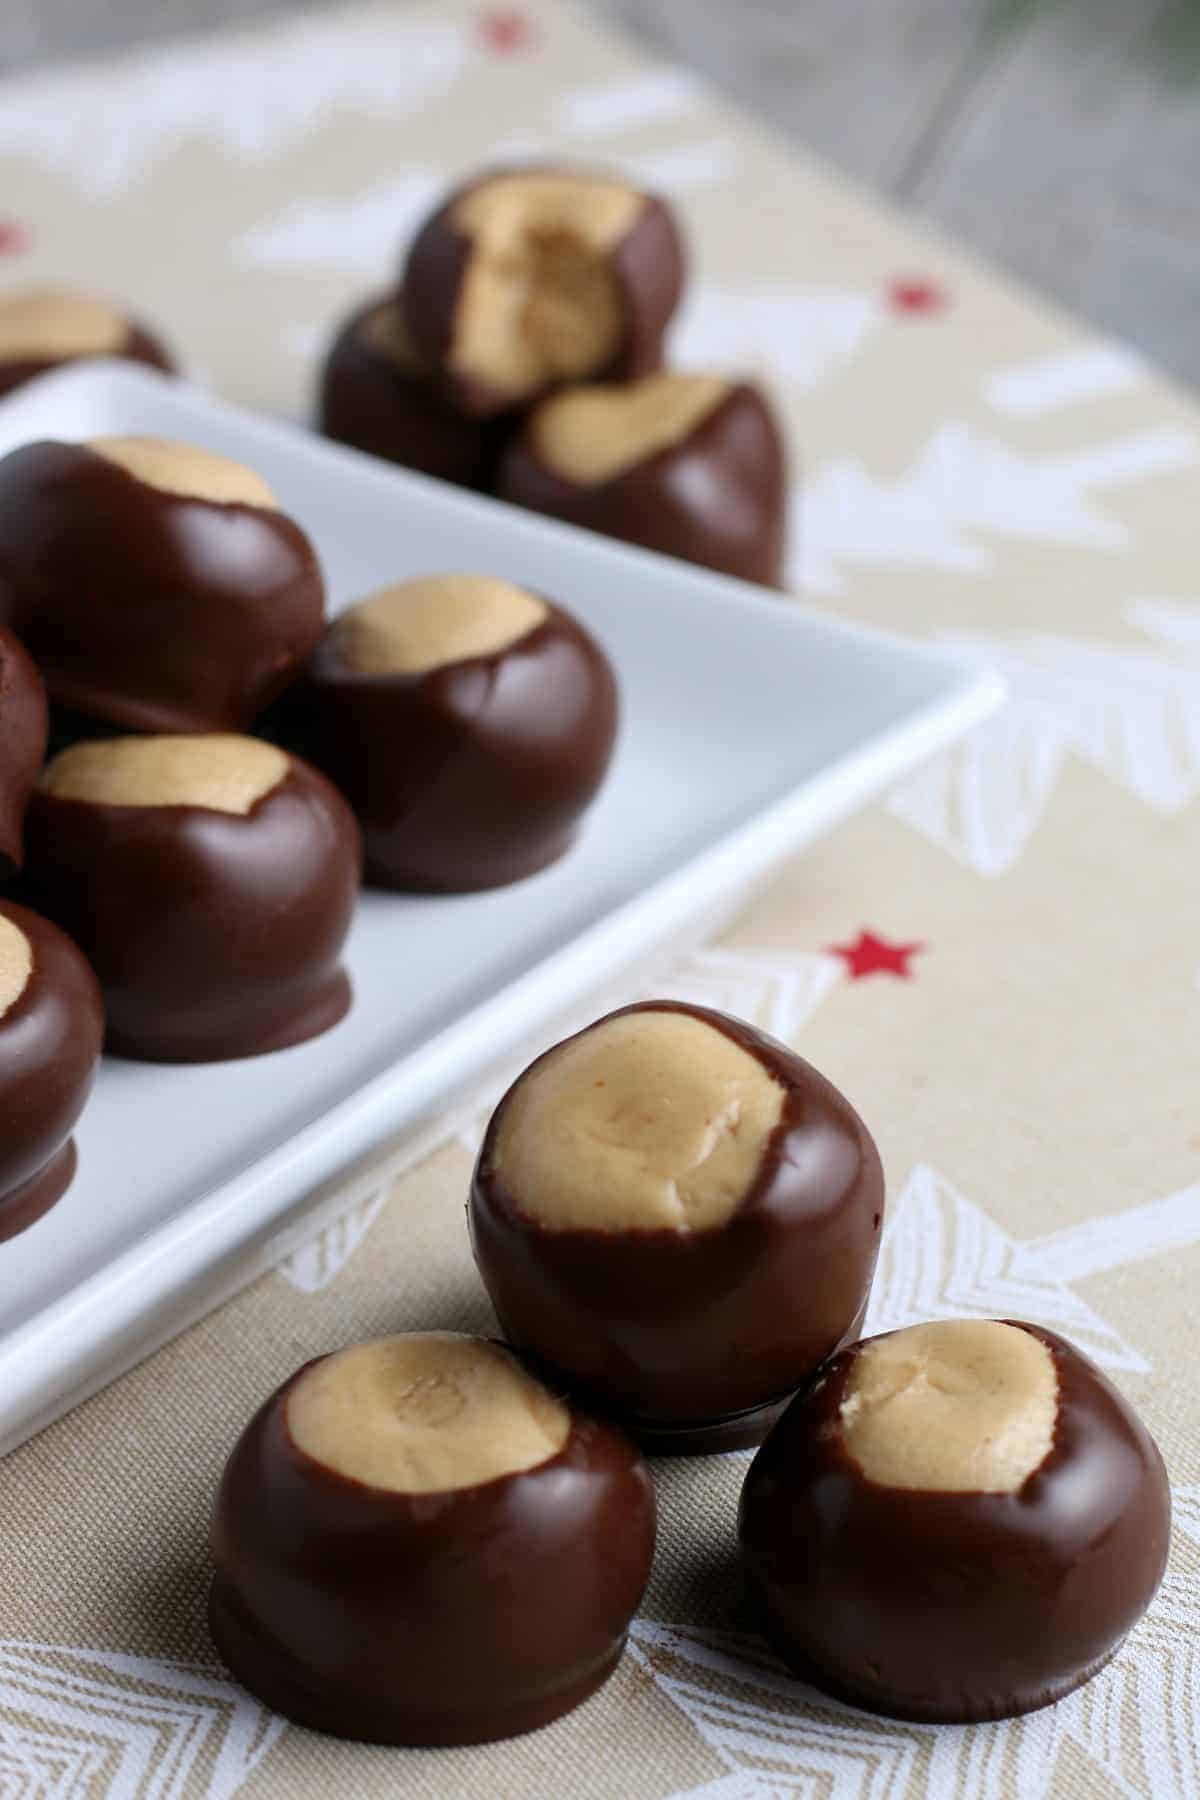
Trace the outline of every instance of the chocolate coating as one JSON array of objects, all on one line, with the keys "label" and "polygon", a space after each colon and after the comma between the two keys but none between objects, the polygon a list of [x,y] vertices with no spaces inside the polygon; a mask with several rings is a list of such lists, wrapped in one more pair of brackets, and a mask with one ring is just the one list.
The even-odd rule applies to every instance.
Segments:
[{"label": "chocolate coating", "polygon": [[[46,358],[0,358],[0,399],[39,376],[77,362],[97,360],[96,356],[90,355]],[[176,373],[176,365],[163,344],[156,336],[134,321],[130,321],[127,341],[120,349],[105,354],[147,366],[167,374]]]},{"label": "chocolate coating", "polygon": [[340,958],[358,889],[361,841],[353,818],[341,797],[320,774],[294,758],[284,779],[243,815],[192,805],[142,806],[100,804],[35,791],[29,814],[27,889],[36,904],[75,938],[101,980],[107,1015],[107,1051],[147,1061],[190,1062],[256,1055],[303,1041],[335,1025],[350,1005],[350,986]]},{"label": "chocolate coating", "polygon": [[216,504],[160,491],[84,445],[44,442],[26,446],[0,461],[0,619],[20,635],[42,671],[52,703],[84,716],[137,731],[236,730],[246,725],[288,685],[319,636],[323,620],[324,584],[313,547],[299,526],[282,513],[240,504]]},{"label": "chocolate coating", "polygon": [[507,1192],[495,1168],[495,1140],[510,1090],[492,1116],[474,1171],[468,1214],[475,1259],[508,1339],[659,1453],[731,1449],[759,1442],[792,1394],[835,1349],[859,1328],[877,1258],[884,1192],[883,1173],[873,1140],[849,1102],[809,1064],[761,1032],[720,1012],[667,1000],[620,1009],[609,1017],[646,1010],[682,1012],[708,1022],[757,1059],[785,1089],[783,1109],[752,1184],[726,1224],[702,1231],[547,1229],[521,1211],[521,1195]]},{"label": "chocolate coating", "polygon": [[607,481],[583,486],[553,471],[538,452],[536,412],[502,455],[496,481],[497,496],[541,513],[746,580],[776,586],[781,582],[786,520],[787,464],[781,432],[762,394],[752,384],[740,383],[682,440],[657,451]]},{"label": "chocolate coating", "polygon": [[0,1242],[29,1227],[60,1199],[74,1175],[77,1157],[71,1133],[90,1093],[99,1059],[103,1026],[100,993],[94,974],[75,945],[52,924],[23,906],[0,900],[0,915],[19,927],[32,947],[32,969],[23,992],[0,1018]]},{"label": "chocolate coating", "polygon": [[618,707],[615,677],[601,646],[567,612],[550,604],[548,615],[535,629],[495,654],[472,657],[412,674],[367,675],[346,667],[328,631],[282,712],[282,735],[327,773],[345,795],[363,827],[368,884],[401,890],[456,892],[490,888],[529,876],[562,856],[575,837],[581,817],[602,783],[614,745]]},{"label": "chocolate coating", "polygon": [[373,346],[361,327],[387,300],[379,297],[354,311],[333,340],[322,374],[318,407],[319,429],[328,437],[418,472],[474,489],[490,488],[499,454],[512,428],[507,419],[485,421],[465,416],[449,406],[433,381],[414,364],[408,368]]},{"label": "chocolate coating", "polygon": [[1015,1493],[909,1491],[868,1481],[846,1450],[838,1410],[859,1346],[845,1349],[791,1406],[758,1453],[743,1485],[739,1529],[748,1582],[765,1630],[779,1654],[808,1680],[850,1703],[891,1716],[948,1723],[1004,1718],[1050,1704],[1086,1681],[1106,1662],[1153,1597],[1166,1563],[1170,1515],[1169,1487],[1159,1451],[1132,1410],[1101,1372],[1060,1336],[1013,1320],[1048,1347],[1060,1390],[1051,1453]]},{"label": "chocolate coating", "polygon": [[18,639],[0,626],[0,875],[9,875],[20,868],[23,860],[22,835],[26,807],[46,749],[48,733],[48,711],[45,691],[38,670]]},{"label": "chocolate coating", "polygon": [[[560,172],[537,167],[489,169],[455,190],[420,229],[404,260],[400,290],[406,327],[417,354],[441,386],[453,410],[484,418],[533,401],[552,384],[516,395],[455,372],[450,366],[459,301],[472,251],[472,238],[456,226],[453,213],[465,194],[502,176]],[[656,196],[648,196],[631,230],[613,248],[608,260],[617,284],[624,327],[615,351],[587,375],[587,379],[628,379],[652,372],[661,365],[663,336],[681,297],[685,275],[685,249],[671,209]]]},{"label": "chocolate coating", "polygon": [[533,1468],[463,1489],[417,1495],[381,1490],[333,1471],[298,1448],[288,1431],[285,1400],[302,1369],[261,1408],[234,1449],[221,1482],[213,1523],[214,1578],[208,1615],[214,1640],[229,1668],[266,1704],[298,1723],[337,1735],[390,1744],[466,1744],[515,1735],[558,1718],[596,1690],[613,1671],[648,1577],[655,1537],[655,1503],[649,1473],[631,1443],[606,1423],[575,1414],[563,1451]]}]

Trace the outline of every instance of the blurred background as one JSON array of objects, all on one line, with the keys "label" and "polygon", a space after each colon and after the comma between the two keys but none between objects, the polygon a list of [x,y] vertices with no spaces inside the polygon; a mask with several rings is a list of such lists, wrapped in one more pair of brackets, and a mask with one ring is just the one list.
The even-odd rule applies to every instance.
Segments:
[{"label": "blurred background", "polygon": [[[1185,381],[1200,386],[1200,8],[1196,0],[589,0],[590,7],[659,52],[699,71],[750,114],[986,254],[994,263],[1140,349]],[[317,10],[322,0],[6,0],[0,10],[0,75],[286,13]]]}]

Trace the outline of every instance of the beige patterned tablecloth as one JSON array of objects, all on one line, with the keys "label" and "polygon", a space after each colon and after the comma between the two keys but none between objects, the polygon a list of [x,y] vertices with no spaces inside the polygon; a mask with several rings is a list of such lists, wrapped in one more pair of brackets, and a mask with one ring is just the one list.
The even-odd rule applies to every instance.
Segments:
[{"label": "beige patterned tablecloth", "polygon": [[389,1752],[325,1741],[272,1718],[220,1671],[204,1628],[206,1514],[224,1452],[262,1394],[309,1354],[387,1328],[490,1325],[461,1225],[476,1115],[448,1121],[439,1148],[290,1255],[278,1269],[0,1465],[0,1793],[5,1799],[370,1800],[374,1796],[870,1796],[1190,1796],[1200,1793],[1200,1469],[1196,1294],[1200,1286],[1200,425],[1194,408],[1126,352],[1096,341],[763,139],[679,72],[651,66],[551,0],[491,12],[457,1],[423,8],[378,4],[0,91],[0,284],[60,275],[128,294],[221,392],[260,407],[304,413],[315,353],[340,308],[390,272],[402,236],[450,177],[490,157],[547,148],[625,165],[678,200],[696,245],[695,286],[674,340],[679,361],[760,369],[784,402],[796,450],[794,585],[831,609],[971,645],[1006,671],[1013,698],[1003,715],[788,867],[723,941],[663,975],[663,985],[748,1015],[799,1046],[853,1096],[881,1141],[891,1188],[873,1327],[948,1313],[1019,1314],[1063,1330],[1112,1373],[1158,1434],[1175,1484],[1177,1532],[1167,1585],[1115,1664],[1076,1697],[1013,1725],[945,1731],[878,1721],[824,1701],[789,1679],[744,1627],[731,1548],[743,1457],[659,1465],[663,1526],[654,1579],[618,1675],[575,1715],[525,1740],[461,1752]]}]

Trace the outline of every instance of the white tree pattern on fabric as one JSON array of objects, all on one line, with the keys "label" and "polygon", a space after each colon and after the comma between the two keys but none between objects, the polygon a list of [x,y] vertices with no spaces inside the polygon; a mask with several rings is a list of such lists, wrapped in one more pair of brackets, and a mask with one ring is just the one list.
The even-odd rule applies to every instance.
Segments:
[{"label": "white tree pattern on fabric", "polygon": [[982,381],[983,397],[994,409],[1012,417],[1033,418],[1049,415],[1063,408],[1129,391],[1147,380],[1147,365],[1133,352],[1120,345],[1098,342],[1087,342],[992,371]]},{"label": "white tree pattern on fabric", "polygon": [[[844,971],[840,960],[823,954],[716,948],[694,952],[663,978],[611,999],[611,1007],[646,998],[674,999],[734,1013],[789,1042]],[[473,1156],[478,1152],[492,1108],[518,1074],[522,1065],[511,1065],[454,1117],[453,1134]],[[570,1027],[579,1030],[596,1015],[591,1009]]]},{"label": "white tree pattern on fabric", "polygon": [[[0,1795],[17,1800],[90,1800],[95,1794],[136,1795],[142,1800],[178,1800],[186,1792],[212,1800],[231,1800],[283,1731],[284,1724],[213,1667],[61,1646],[0,1640]],[[209,1767],[203,1788],[196,1786],[202,1759]]]},{"label": "white tree pattern on fabric", "polygon": [[386,119],[432,105],[458,78],[473,54],[467,32],[460,27],[379,11],[365,15],[311,19],[241,40],[227,38],[146,54],[126,64],[116,76],[106,65],[69,71],[36,86],[7,93],[0,115],[0,153],[48,165],[96,195],[113,193],[137,182],[163,157],[190,139],[202,138],[230,155],[250,161],[263,160],[311,134],[321,120],[340,111]]},{"label": "white tree pattern on fabric", "polygon": [[1167,598],[1149,597],[1132,600],[1123,611],[1129,621],[1169,648],[1192,655],[1200,668],[1200,603]]},{"label": "white tree pattern on fabric", "polygon": [[983,876],[1001,876],[1016,863],[1045,811],[1067,757],[1077,756],[1105,773],[1146,804],[1165,814],[1180,810],[1200,792],[1200,609],[1162,601],[1133,602],[1126,616],[1168,645],[1168,652],[1042,636],[1000,639],[978,634],[956,634],[939,640],[988,660],[1007,680],[1011,697],[1003,710],[895,789],[888,803],[891,812]]},{"label": "white tree pattern on fabric", "polygon": [[[651,152],[620,151],[619,166],[628,177],[649,190],[676,197],[725,179],[736,171],[737,147],[729,136],[704,137]],[[579,155],[572,145],[557,134],[524,129],[507,133],[493,143],[489,159],[495,166],[506,163],[548,161]]]},{"label": "white tree pattern on fabric", "polygon": [[324,1227],[308,1242],[282,1260],[277,1266],[277,1272],[295,1289],[304,1293],[315,1293],[329,1286],[365,1239],[387,1200],[388,1185],[385,1181],[376,1191]]},{"label": "white tree pattern on fabric", "polygon": [[796,548],[789,571],[794,585],[825,594],[844,590],[846,568],[883,569],[926,568],[979,576],[991,573],[997,565],[987,535],[1111,552],[1130,548],[1128,528],[1098,508],[1095,498],[1107,490],[1185,468],[1197,458],[1196,436],[1182,426],[1166,425],[1095,443],[1071,453],[1041,456],[1024,453],[961,421],[945,421],[934,430],[908,471],[895,480],[876,477],[856,457],[837,457],[818,467],[797,486],[794,502]]},{"label": "white tree pattern on fabric", "polygon": [[[430,167],[416,167],[346,198],[306,197],[284,207],[278,215],[244,233],[229,245],[232,259],[247,265],[342,270],[384,283],[392,278],[404,246],[445,189],[445,174]],[[674,148],[648,157],[623,159],[625,166],[649,187],[675,192],[722,178],[729,173],[731,149],[717,140]],[[497,160],[523,160],[553,153],[553,147],[531,136],[497,147]],[[306,354],[310,340],[308,328],[291,326],[293,337],[299,331]],[[312,327],[312,341],[322,342],[328,327]]]},{"label": "white tree pattern on fabric", "polygon": [[673,120],[694,110],[704,100],[704,87],[687,69],[664,66],[648,68],[597,84],[566,89],[555,101],[555,118],[558,128],[567,135],[582,137],[601,136]]},{"label": "white tree pattern on fabric", "polygon": [[832,376],[862,351],[887,316],[881,298],[863,289],[768,283],[699,283],[687,295],[672,335],[673,360],[684,366],[739,370],[755,367],[803,392]]},{"label": "white tree pattern on fabric", "polygon": [[1070,1745],[1106,1780],[1105,1791],[1154,1800],[1200,1795],[1200,1748],[1192,1728],[1200,1702],[1200,1601],[1194,1576],[1168,1575],[1155,1602],[1107,1669],[1058,1705],[1016,1720],[964,1730],[876,1719],[839,1704],[791,1677],[755,1636],[637,1621],[631,1631],[631,1653],[725,1765],[724,1777],[686,1791],[688,1800],[762,1800],[767,1797],[822,1795],[827,1800],[897,1800],[906,1794],[922,1759],[927,1800],[995,1800],[1008,1790],[1036,1799],[1054,1792],[1060,1753]]},{"label": "white tree pattern on fabric", "polygon": [[1200,1185],[1027,1242],[1018,1242],[934,1170],[918,1164],[889,1210],[866,1325],[867,1333],[896,1329],[922,1320],[973,1313],[1023,1318],[1063,1333],[1100,1364],[1110,1369],[1146,1373],[1151,1368],[1145,1358],[1071,1289],[1074,1282],[1200,1241]]},{"label": "white tree pattern on fabric", "polygon": [[431,167],[412,168],[349,199],[301,199],[284,208],[277,217],[243,235],[231,244],[231,255],[248,264],[342,269],[383,281],[393,278],[403,246],[444,189],[444,177]]},{"label": "white tree pattern on fabric", "polygon": [[1176,1529],[1182,1531],[1193,1542],[1200,1546],[1200,1484],[1174,1486],[1173,1491],[1173,1521]]},{"label": "white tree pattern on fabric", "polygon": [[736,147],[730,139],[720,137],[699,139],[655,152],[621,156],[621,164],[644,188],[677,197],[724,180],[735,173],[737,161]]},{"label": "white tree pattern on fabric", "polygon": [[845,974],[844,964],[838,957],[817,953],[714,947],[694,952],[679,969],[653,989],[654,996],[712,1007],[748,1020],[782,1041],[790,1043],[827,993]]}]

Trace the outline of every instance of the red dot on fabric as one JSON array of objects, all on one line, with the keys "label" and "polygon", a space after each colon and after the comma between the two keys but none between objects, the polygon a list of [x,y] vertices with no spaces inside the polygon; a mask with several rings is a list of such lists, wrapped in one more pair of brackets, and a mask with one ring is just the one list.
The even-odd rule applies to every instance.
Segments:
[{"label": "red dot on fabric", "polygon": [[27,228],[18,221],[0,217],[0,256],[18,255],[29,249],[31,241],[31,236]]},{"label": "red dot on fabric", "polygon": [[902,314],[927,314],[944,309],[949,303],[949,296],[943,288],[930,281],[911,279],[894,281],[888,291],[889,303],[893,311]]},{"label": "red dot on fabric", "polygon": [[528,49],[536,39],[537,33],[534,23],[526,14],[514,10],[504,11],[489,11],[480,15],[477,24],[478,35],[485,48],[497,54],[511,54]]}]

